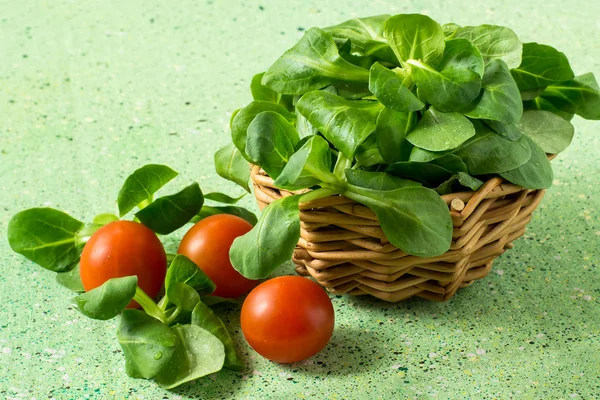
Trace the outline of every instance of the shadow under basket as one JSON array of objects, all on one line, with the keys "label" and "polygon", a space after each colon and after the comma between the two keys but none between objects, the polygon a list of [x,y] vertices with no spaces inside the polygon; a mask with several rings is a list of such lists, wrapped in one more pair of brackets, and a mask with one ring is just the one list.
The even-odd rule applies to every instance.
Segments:
[{"label": "shadow under basket", "polygon": [[[461,288],[471,285],[474,281],[483,278],[490,272],[494,259],[513,246],[512,242],[523,235],[533,213],[545,194],[545,190],[528,190],[495,177],[489,180],[476,192],[460,192],[440,196],[448,206],[454,227],[451,246],[448,252],[436,257],[426,258],[409,255],[389,243],[381,228],[374,212],[365,206],[343,196],[333,196],[300,204],[301,235],[293,256],[297,274],[311,277],[333,294],[370,295],[389,302],[396,302],[415,296],[435,301],[447,301]],[[276,188],[273,181],[260,167],[253,165],[251,175],[255,190],[255,196],[261,209],[277,199],[306,191],[292,192]]]}]

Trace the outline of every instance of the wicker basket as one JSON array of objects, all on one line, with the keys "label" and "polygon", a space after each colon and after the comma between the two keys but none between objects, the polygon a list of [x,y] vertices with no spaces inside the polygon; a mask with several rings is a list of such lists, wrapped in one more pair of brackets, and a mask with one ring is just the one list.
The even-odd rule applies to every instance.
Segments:
[{"label": "wicker basket", "polygon": [[[423,258],[406,254],[388,242],[375,215],[369,208],[343,196],[334,196],[300,204],[301,236],[293,256],[297,273],[304,276],[311,276],[330,292],[336,294],[369,295],[391,302],[395,302],[416,296],[436,301],[445,301],[451,298],[459,288],[467,286],[489,274],[494,259],[508,249],[513,248],[512,242],[524,234],[526,226],[544,195],[545,190],[530,190],[505,182],[500,178],[491,178],[476,192],[461,192],[441,196],[448,206],[454,227],[452,244],[449,251],[437,257]],[[278,198],[298,193],[278,189],[271,178],[258,166],[253,166],[251,175],[255,190],[255,196],[261,209]]]}]

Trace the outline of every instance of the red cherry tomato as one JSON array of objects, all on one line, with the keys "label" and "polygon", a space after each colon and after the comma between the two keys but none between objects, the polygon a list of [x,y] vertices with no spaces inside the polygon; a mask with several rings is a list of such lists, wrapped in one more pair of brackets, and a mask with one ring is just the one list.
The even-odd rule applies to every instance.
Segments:
[{"label": "red cherry tomato", "polygon": [[229,250],[235,238],[243,235],[252,229],[252,225],[240,217],[227,214],[219,214],[205,218],[194,225],[184,236],[178,249],[178,253],[185,255],[195,263],[209,276],[216,286],[213,295],[229,298],[235,298],[247,293],[259,282],[247,279],[234,269],[229,258]]},{"label": "red cherry tomato", "polygon": [[334,310],[328,295],[319,285],[305,278],[297,276],[283,276],[266,281],[255,288],[247,297],[243,304],[241,312],[241,328],[246,339],[252,348],[266,358],[279,363],[290,363],[300,361],[316,354],[326,346],[332,335],[334,327]]},{"label": "red cherry tomato", "polygon": [[[165,251],[159,239],[150,229],[139,223],[128,221],[115,221],[104,226],[94,233],[84,247],[80,261],[80,274],[84,289],[88,291],[101,285],[111,278],[136,275],[138,279],[138,286],[152,298],[156,297],[163,284],[166,272],[167,263]],[[137,306],[136,302],[132,301],[128,307]]]}]

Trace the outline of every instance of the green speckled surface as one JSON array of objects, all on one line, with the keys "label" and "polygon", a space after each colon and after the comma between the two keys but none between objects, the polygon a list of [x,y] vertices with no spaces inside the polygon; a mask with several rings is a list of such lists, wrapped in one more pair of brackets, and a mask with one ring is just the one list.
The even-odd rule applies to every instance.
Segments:
[{"label": "green speckled surface", "polygon": [[[228,140],[229,113],[251,100],[247,86],[252,75],[263,70],[300,37],[303,29],[337,23],[351,17],[384,13],[425,12],[440,21],[464,24],[494,23],[510,25],[524,41],[548,43],[567,53],[577,73],[600,72],[600,2],[550,0],[538,1],[506,0],[501,2],[437,1],[217,1],[0,1],[0,371],[0,398],[47,399],[168,399],[197,398],[284,399],[301,398],[332,399],[459,398],[482,399],[591,399],[600,397],[600,125],[575,118],[576,136],[572,146],[554,162],[556,179],[522,239],[495,263],[491,276],[463,290],[448,303],[439,304],[417,299],[397,304],[347,297],[333,297],[337,320],[333,341],[324,351],[306,362],[288,366],[266,362],[246,345],[239,330],[238,308],[225,309],[225,319],[235,336],[246,366],[243,373],[221,372],[168,393],[150,381],[129,379],[123,371],[124,361],[114,334],[117,321],[101,322],[87,320],[69,307],[70,294],[55,283],[53,275],[10,251],[5,230],[11,215],[27,207],[50,206],[64,210],[81,219],[114,209],[116,193],[125,176],[147,162],[166,163],[207,190],[222,189],[235,193],[234,187],[215,177],[211,154]],[[279,272],[292,273],[291,265]],[[254,207],[250,197],[244,204]]]}]

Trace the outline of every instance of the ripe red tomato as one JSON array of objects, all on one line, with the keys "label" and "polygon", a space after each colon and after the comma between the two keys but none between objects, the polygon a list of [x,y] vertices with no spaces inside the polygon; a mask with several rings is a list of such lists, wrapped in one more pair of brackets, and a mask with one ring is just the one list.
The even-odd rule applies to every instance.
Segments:
[{"label": "ripe red tomato", "polygon": [[316,354],[326,346],[332,335],[334,327],[334,312],[332,304],[326,292],[317,284],[308,279],[297,276],[282,276],[267,281],[254,288],[243,303],[241,314],[241,328],[246,339],[252,348],[266,358],[279,363],[290,363],[300,361]]},{"label": "ripe red tomato", "polygon": [[229,258],[229,250],[235,238],[243,235],[252,229],[252,225],[240,217],[227,214],[219,214],[205,218],[194,225],[184,236],[178,249],[178,253],[185,255],[195,263],[209,276],[216,286],[213,295],[229,298],[235,298],[247,293],[259,282],[247,279],[234,269]]},{"label": "ripe red tomato", "polygon": [[[163,284],[166,272],[167,263],[165,250],[156,235],[147,227],[139,223],[128,221],[115,221],[104,226],[94,233],[84,247],[80,261],[80,275],[84,288],[88,291],[101,285],[110,278],[137,275],[139,287],[152,298],[156,297]],[[133,307],[138,305],[133,301],[128,306]]]}]

